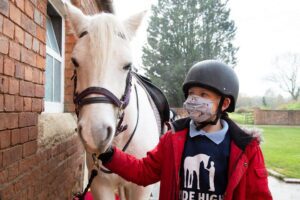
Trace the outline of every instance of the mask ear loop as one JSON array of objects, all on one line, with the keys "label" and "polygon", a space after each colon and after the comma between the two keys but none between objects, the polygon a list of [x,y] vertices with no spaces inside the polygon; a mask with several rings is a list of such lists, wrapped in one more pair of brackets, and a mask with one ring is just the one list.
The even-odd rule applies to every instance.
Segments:
[{"label": "mask ear loop", "polygon": [[198,131],[200,130],[209,124],[212,125],[216,125],[216,124],[220,118],[222,114],[222,106],[225,99],[226,98],[222,95],[220,100],[218,106],[216,114],[216,118],[212,121],[207,121],[195,124],[196,126],[196,130]]}]

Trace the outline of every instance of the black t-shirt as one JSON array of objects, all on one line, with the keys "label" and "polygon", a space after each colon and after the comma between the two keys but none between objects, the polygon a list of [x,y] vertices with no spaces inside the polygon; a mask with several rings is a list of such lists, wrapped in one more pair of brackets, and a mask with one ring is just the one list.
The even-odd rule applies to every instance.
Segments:
[{"label": "black t-shirt", "polygon": [[192,139],[188,133],[183,153],[180,172],[180,200],[222,200],[224,193],[226,189],[228,177],[228,166],[230,147],[230,137],[227,131],[225,138],[221,143],[217,144],[205,136],[201,135],[195,136]]}]

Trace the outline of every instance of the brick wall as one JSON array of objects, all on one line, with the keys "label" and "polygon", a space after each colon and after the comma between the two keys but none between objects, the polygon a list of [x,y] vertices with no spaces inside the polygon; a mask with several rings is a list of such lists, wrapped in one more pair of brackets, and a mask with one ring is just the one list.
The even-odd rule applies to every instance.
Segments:
[{"label": "brick wall", "polygon": [[254,124],[259,125],[261,124],[266,125],[300,125],[300,111],[298,110],[293,111],[289,110],[290,111],[284,110],[265,110],[255,109],[254,112]]},{"label": "brick wall", "polygon": [[[0,200],[28,199],[70,199],[72,192],[81,190],[82,186],[83,160],[83,150],[77,137],[73,135],[61,142],[46,148],[41,148],[38,143],[39,134],[38,125],[38,117],[44,108],[45,63],[46,49],[46,26],[47,0],[0,0]],[[76,38],[70,34],[68,23],[66,26],[66,52],[65,93],[66,111],[73,111],[73,107],[71,102],[72,86],[70,79],[72,72],[70,62],[70,53]],[[98,11],[96,4],[92,1],[78,0],[74,2],[79,6],[83,7],[86,13],[94,13]]]}]

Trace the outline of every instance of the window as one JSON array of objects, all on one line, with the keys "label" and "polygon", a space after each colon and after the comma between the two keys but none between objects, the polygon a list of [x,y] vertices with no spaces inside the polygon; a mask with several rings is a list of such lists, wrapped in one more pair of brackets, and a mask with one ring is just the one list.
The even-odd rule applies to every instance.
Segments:
[{"label": "window", "polygon": [[45,112],[52,112],[56,113],[59,112],[63,112],[64,108],[63,102],[64,96],[63,97],[64,91],[64,41],[64,21],[62,17],[49,1],[47,5],[46,30],[46,63],[45,80],[46,78],[45,87]]}]

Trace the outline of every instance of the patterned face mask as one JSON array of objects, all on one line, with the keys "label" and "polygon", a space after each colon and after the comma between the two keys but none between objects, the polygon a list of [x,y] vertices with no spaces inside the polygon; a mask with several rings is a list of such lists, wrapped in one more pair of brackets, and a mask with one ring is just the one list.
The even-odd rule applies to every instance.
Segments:
[{"label": "patterned face mask", "polygon": [[189,95],[183,105],[184,109],[188,112],[190,118],[196,123],[200,123],[206,121],[212,117],[215,113],[212,112],[213,102],[213,101],[201,97],[196,95]]}]

